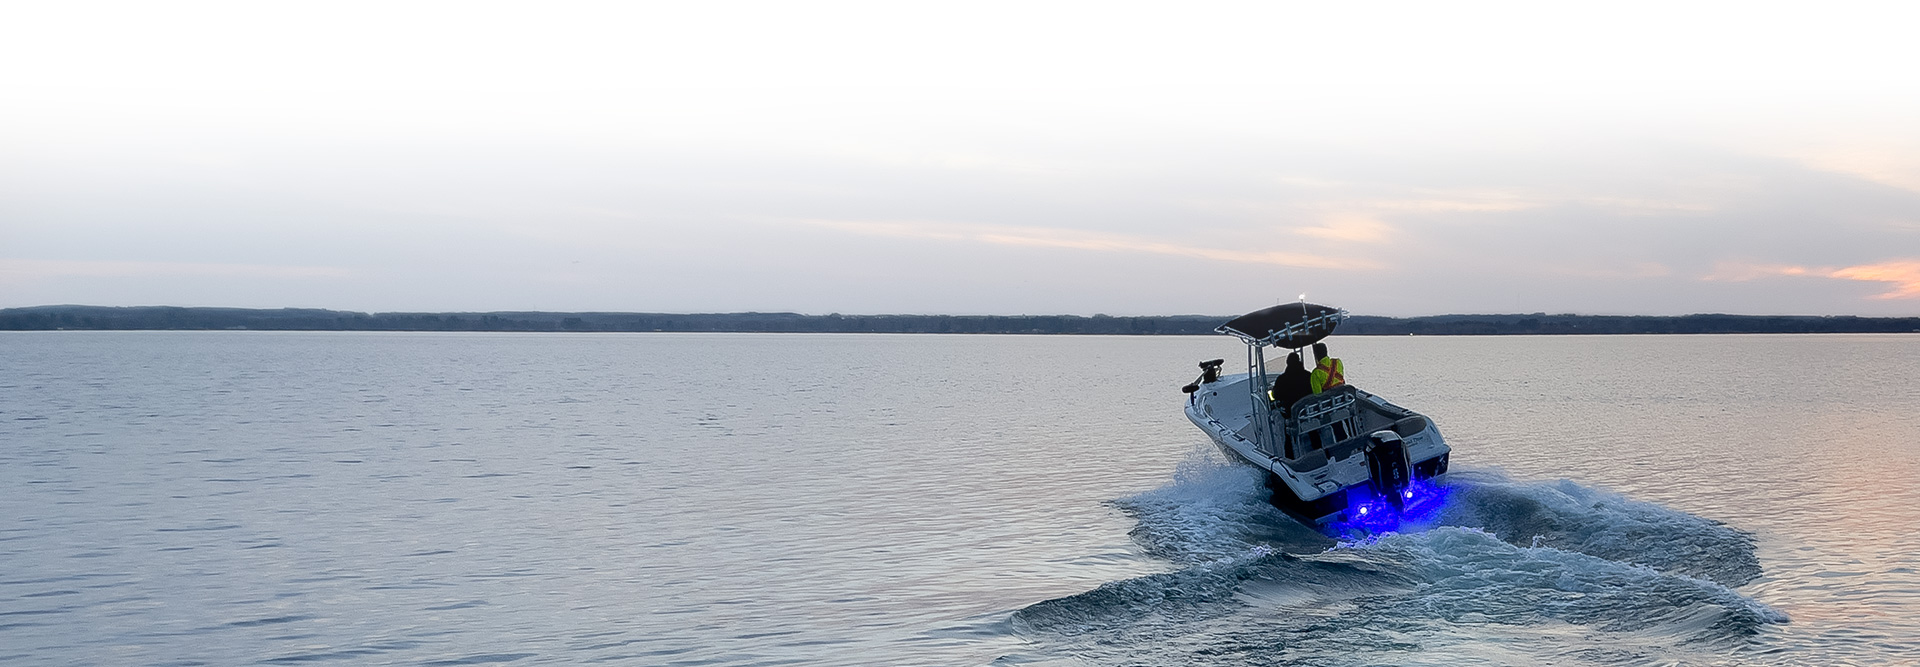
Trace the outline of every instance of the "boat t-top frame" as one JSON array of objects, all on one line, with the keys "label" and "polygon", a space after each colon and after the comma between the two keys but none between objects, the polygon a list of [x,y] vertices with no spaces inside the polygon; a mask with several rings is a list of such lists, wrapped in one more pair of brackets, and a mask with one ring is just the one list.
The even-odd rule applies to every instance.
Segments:
[{"label": "boat t-top frame", "polygon": [[[1339,323],[1351,317],[1346,310],[1303,301],[1284,304],[1242,315],[1216,328],[1215,332],[1232,335],[1247,344],[1248,386],[1255,430],[1254,441],[1259,449],[1276,456],[1290,449],[1279,446],[1288,429],[1284,425],[1275,429],[1273,410],[1267,392],[1272,382],[1266,368],[1264,351],[1267,347],[1284,348],[1296,352],[1330,335]],[[1302,414],[1293,417],[1305,419],[1321,416]],[[1326,405],[1326,409],[1343,406]]]}]

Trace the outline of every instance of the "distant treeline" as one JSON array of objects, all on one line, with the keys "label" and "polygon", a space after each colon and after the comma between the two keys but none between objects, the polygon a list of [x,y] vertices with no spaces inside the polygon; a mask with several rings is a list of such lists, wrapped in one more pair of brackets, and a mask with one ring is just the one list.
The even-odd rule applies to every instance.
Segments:
[{"label": "distant treeline", "polygon": [[[809,315],[782,313],[675,314],[590,312],[366,313],[312,309],[255,309],[160,307],[43,306],[0,310],[0,330],[220,330],[231,329],[301,331],[527,331],[1039,334],[1205,335],[1232,316],[1189,315],[1128,317],[1092,316]],[[1687,334],[1730,333],[1920,333],[1920,318],[1757,316],[1702,314],[1681,316],[1595,316],[1537,313],[1521,315],[1446,315],[1404,318],[1354,316],[1339,327],[1340,335]]]}]

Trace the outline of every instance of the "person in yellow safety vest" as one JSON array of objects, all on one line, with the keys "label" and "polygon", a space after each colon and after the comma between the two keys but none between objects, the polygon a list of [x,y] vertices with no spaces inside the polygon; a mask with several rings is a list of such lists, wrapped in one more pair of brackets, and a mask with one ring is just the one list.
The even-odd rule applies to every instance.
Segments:
[{"label": "person in yellow safety vest", "polygon": [[1329,389],[1340,386],[1345,384],[1343,363],[1340,359],[1329,357],[1327,346],[1323,343],[1316,343],[1312,346],[1317,361],[1316,367],[1312,372],[1310,378],[1310,387],[1313,393],[1317,394]]}]

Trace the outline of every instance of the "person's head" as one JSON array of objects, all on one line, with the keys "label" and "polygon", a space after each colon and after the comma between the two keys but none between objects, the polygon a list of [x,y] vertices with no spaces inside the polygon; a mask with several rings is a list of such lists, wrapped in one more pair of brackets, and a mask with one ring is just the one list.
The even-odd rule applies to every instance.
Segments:
[{"label": "person's head", "polygon": [[1304,370],[1304,366],[1300,353],[1296,351],[1289,353],[1286,362],[1286,366],[1287,370],[1296,370],[1294,369]]},{"label": "person's head", "polygon": [[1329,355],[1327,346],[1323,343],[1316,342],[1312,346],[1315,360],[1326,359]]}]

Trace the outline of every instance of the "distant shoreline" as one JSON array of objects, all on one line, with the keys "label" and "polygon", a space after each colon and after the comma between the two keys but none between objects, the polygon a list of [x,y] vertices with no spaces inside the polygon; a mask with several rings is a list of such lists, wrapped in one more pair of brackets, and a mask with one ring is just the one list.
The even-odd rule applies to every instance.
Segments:
[{"label": "distant shoreline", "polygon": [[[1056,334],[1067,335],[1204,335],[1233,316],[1190,315],[1129,317],[1053,315],[1028,316],[942,315],[806,315],[791,313],[750,313],[680,314],[593,312],[378,313],[306,309],[259,309],[184,307],[110,307],[62,305],[0,309],[0,330],[182,330],[676,332]],[[1445,315],[1402,318],[1356,315],[1340,326],[1340,335],[1518,335],[1811,333],[1920,333],[1920,317],[1776,316],[1701,314],[1678,316],[1608,316],[1531,314]]]}]

